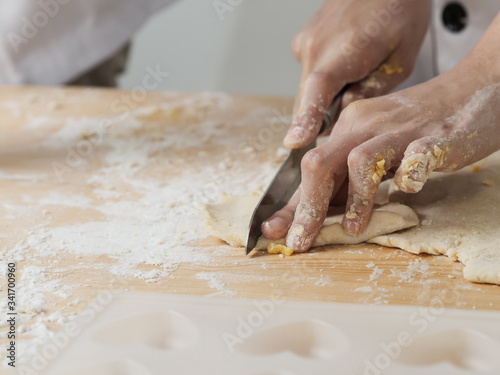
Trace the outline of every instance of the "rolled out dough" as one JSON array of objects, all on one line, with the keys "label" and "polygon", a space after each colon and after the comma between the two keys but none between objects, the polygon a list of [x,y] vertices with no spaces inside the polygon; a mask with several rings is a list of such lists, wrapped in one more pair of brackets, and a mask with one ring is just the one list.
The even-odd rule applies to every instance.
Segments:
[{"label": "rolled out dough", "polygon": [[[393,190],[389,196],[390,203],[375,210],[367,231],[359,237],[351,237],[343,232],[340,225],[341,215],[327,219],[314,246],[337,243],[353,244],[365,241],[385,246],[400,248],[415,254],[425,253],[437,255],[443,254],[464,264],[464,278],[470,281],[500,285],[500,151],[480,162],[454,173],[433,173],[423,189],[418,194],[407,194]],[[244,246],[245,237],[251,213],[259,199],[258,195],[243,197],[223,197],[220,204],[203,207],[209,233],[224,240],[233,246]],[[260,249],[266,248],[270,240],[261,238],[256,246]],[[391,181],[385,181],[383,188],[387,188]],[[400,232],[396,232],[405,228],[410,228]],[[281,240],[274,243],[285,243]],[[418,225],[418,217],[422,221]]]},{"label": "rolled out dough", "polygon": [[483,283],[500,284],[500,151],[479,162],[454,173],[434,173],[421,192],[414,194],[407,194],[400,192],[391,192],[389,199],[408,205],[416,211],[421,221],[420,226],[408,230],[403,233],[396,233],[375,237],[368,241],[385,246],[401,248],[415,254],[426,253],[438,255],[443,254],[464,264],[464,276],[466,280]]}]

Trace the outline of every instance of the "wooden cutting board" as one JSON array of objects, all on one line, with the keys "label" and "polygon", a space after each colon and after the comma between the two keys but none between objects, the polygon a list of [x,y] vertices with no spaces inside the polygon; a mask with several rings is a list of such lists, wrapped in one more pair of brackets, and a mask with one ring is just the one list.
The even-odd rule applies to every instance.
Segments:
[{"label": "wooden cutting board", "polygon": [[[207,182],[200,175],[211,169],[214,175],[226,171],[226,180],[212,182],[211,194],[251,191],[267,184],[271,173],[285,156],[279,146],[289,123],[292,104],[291,98],[244,97],[219,94],[193,94],[129,92],[107,90],[22,87],[16,88],[2,87],[0,91],[0,106],[2,115],[0,144],[1,228],[0,239],[4,262],[13,261],[18,252],[25,254],[17,262],[17,279],[21,280],[27,267],[35,266],[46,271],[43,281],[60,280],[69,293],[44,292],[45,304],[38,315],[48,316],[57,311],[76,313],[104,290],[124,290],[266,299],[275,294],[288,300],[433,306],[467,309],[499,310],[499,286],[474,284],[463,280],[462,265],[445,257],[417,256],[398,250],[372,245],[332,246],[285,258],[260,252],[246,257],[243,250],[231,248],[219,240],[208,237],[198,225],[195,233],[189,233],[193,254],[204,254],[203,262],[196,256],[177,259],[167,272],[147,279],[112,272],[113,266],[120,262],[121,253],[106,254],[97,241],[89,244],[95,248],[87,253],[67,251],[63,242],[58,249],[50,249],[52,238],[31,237],[35,231],[71,228],[84,224],[101,223],[109,228],[107,240],[114,238],[117,247],[128,247],[120,229],[114,230],[113,221],[94,208],[113,201],[115,206],[122,201],[125,215],[127,205],[142,198],[134,187],[134,178],[156,182],[167,188],[172,180],[205,185],[198,188],[203,191]],[[110,167],[136,169],[121,180],[118,172],[114,186],[107,189],[108,196],[99,193],[94,184]],[[54,166],[67,165],[70,149],[84,155],[82,161],[57,172]],[[144,272],[165,269],[164,264],[146,263],[135,267]],[[94,124],[104,124],[103,141],[98,140]],[[259,176],[266,176],[238,187],[246,175]],[[83,205],[62,199],[74,196],[88,203]],[[83,146],[90,140],[96,143],[90,151]],[[112,127],[106,128],[106,119],[117,120]],[[85,241],[87,235],[84,231],[75,241]],[[5,292],[6,280],[1,279],[1,287]],[[67,133],[73,125],[79,131]],[[17,293],[29,292],[28,286]],[[136,159],[129,155],[135,152],[139,155]],[[57,322],[47,324],[57,329]],[[167,218],[170,207],[164,207]],[[41,209],[36,203],[46,202]],[[145,147],[148,155],[140,154]]]}]

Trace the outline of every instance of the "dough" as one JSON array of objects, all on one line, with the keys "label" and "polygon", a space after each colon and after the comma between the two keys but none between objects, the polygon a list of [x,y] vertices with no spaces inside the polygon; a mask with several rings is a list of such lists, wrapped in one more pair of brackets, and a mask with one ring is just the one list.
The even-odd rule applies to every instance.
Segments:
[{"label": "dough", "polygon": [[[418,217],[411,208],[397,203],[389,203],[374,210],[371,220],[366,231],[358,236],[352,236],[345,233],[341,227],[342,214],[326,218],[320,233],[312,246],[314,247],[332,244],[357,244],[366,241],[371,238],[403,229],[418,225]],[[254,194],[247,196],[229,196],[224,194],[219,204],[206,205],[201,207],[201,211],[206,219],[206,225],[208,233],[225,241],[235,247],[245,246],[246,237],[251,216],[260,198],[260,194]],[[285,245],[285,239],[273,241],[261,236],[256,246],[257,250],[267,249],[269,245],[274,244]]]},{"label": "dough", "polygon": [[256,193],[246,196],[230,196],[223,193],[219,203],[215,204],[202,205],[199,208],[200,213],[205,217],[205,225],[208,233],[213,236],[223,240],[232,246],[237,247],[244,247],[247,233],[251,216],[259,200],[261,195]]},{"label": "dough", "polygon": [[397,247],[415,253],[444,254],[465,264],[464,276],[467,280],[484,283],[500,284],[500,151],[480,162],[454,173],[434,173],[421,192],[414,195],[393,191],[388,199],[406,204],[417,212],[421,220],[421,225],[403,232],[379,236],[367,241],[386,246]]}]

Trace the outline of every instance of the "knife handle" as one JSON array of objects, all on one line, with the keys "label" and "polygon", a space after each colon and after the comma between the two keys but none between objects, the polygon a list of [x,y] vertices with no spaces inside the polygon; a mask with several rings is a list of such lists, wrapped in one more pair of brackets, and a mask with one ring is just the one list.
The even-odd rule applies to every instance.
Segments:
[{"label": "knife handle", "polygon": [[330,132],[334,125],[333,121],[335,117],[340,109],[341,104],[343,96],[349,87],[347,84],[334,98],[329,108],[324,117],[318,136],[325,134]]}]

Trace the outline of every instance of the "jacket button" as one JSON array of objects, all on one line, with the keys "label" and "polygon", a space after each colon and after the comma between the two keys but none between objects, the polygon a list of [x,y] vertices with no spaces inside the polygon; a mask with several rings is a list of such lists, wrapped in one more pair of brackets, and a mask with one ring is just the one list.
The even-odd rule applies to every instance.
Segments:
[{"label": "jacket button", "polygon": [[457,33],[461,31],[466,27],[468,15],[466,10],[463,5],[457,2],[451,2],[446,5],[443,12],[442,16],[442,20],[445,26],[448,30],[452,32]]}]

